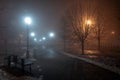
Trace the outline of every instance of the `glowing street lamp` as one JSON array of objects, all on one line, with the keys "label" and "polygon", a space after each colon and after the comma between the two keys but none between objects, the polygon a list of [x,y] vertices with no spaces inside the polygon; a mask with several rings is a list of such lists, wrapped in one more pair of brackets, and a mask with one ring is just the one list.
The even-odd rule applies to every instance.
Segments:
[{"label": "glowing street lamp", "polygon": [[87,19],[86,24],[90,26],[92,23],[92,21],[91,20],[88,20]]},{"label": "glowing street lamp", "polygon": [[30,17],[26,17],[24,20],[26,24],[30,25],[32,21]]},{"label": "glowing street lamp", "polygon": [[52,33],[49,33],[50,38],[51,37],[54,37],[54,33],[50,32]]},{"label": "glowing street lamp", "polygon": [[36,37],[35,39],[34,37],[34,41],[37,41]]},{"label": "glowing street lamp", "polygon": [[46,40],[46,37],[41,38],[44,40]]},{"label": "glowing street lamp", "polygon": [[112,31],[111,34],[114,35],[115,33],[116,32]]},{"label": "glowing street lamp", "polygon": [[27,47],[26,54],[26,58],[29,58],[29,26],[32,22],[31,18],[29,17],[25,17],[25,19],[24,20],[27,26]]},{"label": "glowing street lamp", "polygon": [[30,34],[33,38],[35,35],[35,33],[33,32]]}]

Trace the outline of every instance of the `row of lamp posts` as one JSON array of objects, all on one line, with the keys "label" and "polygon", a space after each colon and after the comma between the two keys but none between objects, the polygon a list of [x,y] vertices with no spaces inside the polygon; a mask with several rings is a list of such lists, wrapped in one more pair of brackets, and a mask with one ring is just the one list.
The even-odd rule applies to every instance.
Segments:
[{"label": "row of lamp posts", "polygon": [[[26,54],[26,58],[30,58],[29,45],[29,27],[32,22],[31,18],[30,17],[26,17],[24,20],[26,24],[27,30],[27,44],[26,48],[27,46]],[[50,38],[51,37],[54,37],[54,33],[50,32],[52,33],[49,33]],[[34,37],[35,35],[34,31],[33,33],[32,31],[31,36]],[[42,40],[46,40],[46,37],[43,37]],[[35,41],[38,39],[34,38]]]}]

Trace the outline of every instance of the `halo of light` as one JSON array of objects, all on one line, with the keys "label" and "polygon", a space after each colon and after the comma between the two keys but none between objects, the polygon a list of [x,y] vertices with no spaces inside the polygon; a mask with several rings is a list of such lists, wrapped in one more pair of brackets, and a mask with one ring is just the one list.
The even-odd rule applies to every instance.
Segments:
[{"label": "halo of light", "polygon": [[35,36],[35,33],[33,32],[32,31],[30,35],[33,37]]},{"label": "halo of light", "polygon": [[30,17],[25,17],[24,21],[25,21],[26,24],[31,24],[32,21]]},{"label": "halo of light", "polygon": [[51,32],[49,35],[50,37],[54,37],[54,33]]},{"label": "halo of light", "polygon": [[46,40],[46,37],[41,38],[44,40]]},{"label": "halo of light", "polygon": [[87,25],[91,25],[92,23],[92,21],[91,20],[87,20],[86,23]]},{"label": "halo of light", "polygon": [[37,41],[36,37],[35,39],[34,37],[34,41]]}]

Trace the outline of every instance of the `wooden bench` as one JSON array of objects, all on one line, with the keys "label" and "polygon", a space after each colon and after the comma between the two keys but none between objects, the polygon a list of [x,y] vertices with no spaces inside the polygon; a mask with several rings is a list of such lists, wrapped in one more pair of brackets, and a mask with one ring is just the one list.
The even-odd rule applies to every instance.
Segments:
[{"label": "wooden bench", "polygon": [[31,74],[31,67],[33,64],[33,62],[29,60],[21,59],[21,63],[22,71],[24,72],[25,71],[25,67],[29,66],[29,70]]},{"label": "wooden bench", "polygon": [[27,59],[21,58],[15,55],[10,55],[4,58],[5,60],[6,62],[7,60],[7,64],[5,64],[9,67],[13,67],[12,66],[17,67],[21,66],[20,67],[24,73],[25,71],[25,67],[29,67],[29,71],[31,74],[31,69],[32,71],[31,67],[33,64],[33,62]]}]

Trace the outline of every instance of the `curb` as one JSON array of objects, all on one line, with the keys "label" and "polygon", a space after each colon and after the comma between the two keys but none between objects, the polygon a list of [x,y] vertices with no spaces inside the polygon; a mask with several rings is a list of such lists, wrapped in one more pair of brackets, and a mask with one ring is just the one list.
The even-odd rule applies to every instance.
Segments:
[{"label": "curb", "polygon": [[111,71],[120,75],[120,69],[116,67],[110,66],[103,63],[97,62],[93,60],[81,57],[73,55],[70,54],[65,52],[60,52],[67,56],[81,60],[95,65],[105,69]]}]

